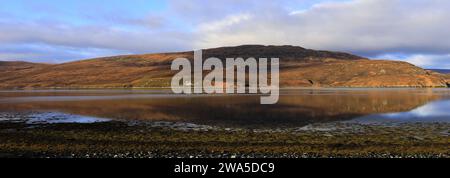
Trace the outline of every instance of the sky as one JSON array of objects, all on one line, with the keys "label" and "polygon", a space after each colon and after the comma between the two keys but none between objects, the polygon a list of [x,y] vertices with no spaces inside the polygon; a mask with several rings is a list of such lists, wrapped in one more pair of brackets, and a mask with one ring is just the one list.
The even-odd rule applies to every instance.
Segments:
[{"label": "sky", "polygon": [[212,1],[198,0],[88,0],[1,0],[0,11],[0,60],[18,60],[35,62],[58,63],[90,58],[123,54],[136,54],[162,52],[169,52],[248,44],[279,45],[294,45],[313,49],[341,51],[376,59],[389,59],[406,61],[425,68],[450,69],[450,1],[446,0],[269,0],[216,0]]}]

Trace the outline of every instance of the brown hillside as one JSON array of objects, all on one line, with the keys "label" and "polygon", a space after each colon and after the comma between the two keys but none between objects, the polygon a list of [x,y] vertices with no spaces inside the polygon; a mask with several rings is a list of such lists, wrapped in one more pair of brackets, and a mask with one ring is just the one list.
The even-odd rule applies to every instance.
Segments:
[{"label": "brown hillside", "polygon": [[443,77],[446,81],[447,86],[450,87],[450,74],[444,74]]},{"label": "brown hillside", "polygon": [[[7,85],[14,85],[24,79],[29,77],[37,71],[48,67],[51,65],[46,64],[42,64],[26,62],[18,61],[0,61],[0,87]],[[11,82],[15,83],[13,84],[7,84]]]},{"label": "brown hillside", "polygon": [[[208,57],[217,57],[221,59],[228,57],[256,57],[280,57],[280,81],[282,87],[309,87],[313,86],[330,87],[446,87],[445,76],[424,70],[405,62],[373,60],[368,60],[362,57],[340,52],[318,51],[292,46],[274,46],[247,45],[243,46],[215,48],[204,50],[204,60]],[[181,52],[177,53],[168,53],[137,55],[129,55],[99,58],[52,65],[21,62],[0,62],[0,88],[47,88],[60,87],[64,88],[115,87],[169,87],[171,78],[177,71],[170,71],[170,65],[173,59],[180,57],[193,58],[193,52]]]},{"label": "brown hillside", "polygon": [[280,73],[281,86],[299,86],[338,87],[446,87],[446,82],[443,76],[436,73],[432,73],[423,69],[406,62],[385,60],[359,60],[355,61],[335,61],[315,63],[301,64],[299,65],[293,64],[294,67],[284,70]]}]

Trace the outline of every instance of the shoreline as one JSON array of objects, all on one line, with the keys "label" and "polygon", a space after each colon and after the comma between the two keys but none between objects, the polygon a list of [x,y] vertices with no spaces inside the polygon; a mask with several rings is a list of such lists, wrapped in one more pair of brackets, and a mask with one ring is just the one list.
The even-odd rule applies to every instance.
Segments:
[{"label": "shoreline", "polygon": [[450,152],[449,123],[411,123],[395,126],[335,123],[320,123],[295,129],[276,130],[234,129],[225,128],[215,129],[175,129],[165,126],[156,126],[149,124],[114,121],[109,122],[83,123],[27,124],[23,122],[0,121],[0,157],[69,158],[266,158],[315,158],[330,157],[347,158],[351,157],[360,158],[450,158]]},{"label": "shoreline", "polygon": [[[67,91],[74,90],[170,90],[173,88],[169,87],[47,87],[49,88],[43,87],[45,88],[0,88],[0,91],[31,91],[60,90],[69,90]],[[381,87],[372,87],[363,86],[359,87],[281,87],[278,89],[283,90],[331,90],[329,89],[336,90],[343,90],[350,89],[348,90],[357,89],[446,89],[450,88],[450,87],[422,87],[418,86],[414,87],[407,86],[401,87],[403,86]]]}]

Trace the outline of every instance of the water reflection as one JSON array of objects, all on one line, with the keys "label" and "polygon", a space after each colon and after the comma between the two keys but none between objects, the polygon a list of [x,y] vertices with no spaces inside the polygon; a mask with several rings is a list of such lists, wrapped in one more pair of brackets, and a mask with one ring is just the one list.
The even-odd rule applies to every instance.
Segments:
[{"label": "water reflection", "polygon": [[417,108],[410,111],[405,112],[401,112],[382,114],[375,114],[358,118],[351,121],[362,123],[378,124],[389,123],[415,122],[443,122],[450,123],[450,100],[442,100],[440,101],[430,102],[423,106]]},{"label": "water reflection", "polygon": [[444,120],[448,121],[447,115],[443,115],[444,110],[450,110],[450,105],[447,100],[450,95],[448,89],[315,89],[293,89],[289,90],[282,90],[279,103],[274,105],[259,105],[260,96],[256,95],[173,95],[167,90],[118,90],[58,91],[22,92],[6,91],[0,92],[0,112],[56,111],[71,114],[94,117],[124,120],[134,120],[184,122],[199,124],[239,127],[295,127],[317,122],[345,121],[354,119],[365,120],[375,119],[382,120],[388,118],[400,119],[405,118],[420,118],[440,117]]}]

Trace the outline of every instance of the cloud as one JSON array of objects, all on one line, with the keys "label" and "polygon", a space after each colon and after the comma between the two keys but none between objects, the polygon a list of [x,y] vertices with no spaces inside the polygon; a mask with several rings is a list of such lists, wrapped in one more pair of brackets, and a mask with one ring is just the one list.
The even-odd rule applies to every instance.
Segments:
[{"label": "cloud", "polygon": [[[93,57],[122,54],[179,51],[192,49],[191,43],[192,39],[191,33],[176,29],[163,14],[153,12],[154,10],[138,12],[127,11],[131,6],[120,1],[114,1],[114,7],[109,3],[98,8],[91,7],[92,3],[86,3],[77,1],[66,2],[70,5],[56,2],[45,1],[41,3],[7,2],[0,9],[0,60],[21,60],[49,62],[62,62]],[[131,10],[144,9],[150,8],[139,7],[135,5]],[[138,0],[140,5],[149,3]],[[93,3],[100,5],[101,0]],[[118,5],[127,6],[122,8]],[[48,11],[41,9],[49,9]]]},{"label": "cloud", "polygon": [[[269,12],[263,12],[257,11],[250,14],[251,18],[222,28],[217,28],[213,30],[203,31],[203,40],[196,45],[200,47],[231,45],[246,43],[275,44],[288,44],[304,46],[310,48],[348,51],[368,56],[374,56],[393,52],[402,53],[446,54],[450,48],[450,41],[445,39],[449,39],[450,35],[447,31],[450,26],[450,13],[448,9],[450,1],[431,0],[427,1],[413,0],[354,0],[356,1],[319,3],[308,9],[293,11],[289,12],[280,8],[276,8]],[[225,19],[203,23],[202,26],[214,26]]]},{"label": "cloud", "polygon": [[450,69],[450,54],[442,55],[431,55],[415,54],[417,55],[412,55],[404,59],[400,59],[417,65],[428,69]]},{"label": "cloud", "polygon": [[[260,0],[217,0],[213,1],[193,0],[168,0],[164,9],[135,13],[128,12],[129,8],[106,8],[97,14],[92,8],[85,13],[72,8],[68,17],[51,19],[52,13],[48,10],[43,18],[23,19],[0,11],[0,53],[5,45],[22,50],[18,52],[4,51],[0,56],[0,60],[9,58],[37,59],[59,61],[73,60],[79,57],[92,57],[122,53],[142,53],[176,51],[246,44],[296,45],[314,49],[345,51],[368,57],[395,57],[425,67],[449,66],[447,61],[450,47],[450,33],[447,32],[450,27],[450,10],[450,1],[440,0],[318,0],[308,1],[298,0],[282,1]],[[57,13],[65,15],[63,10]],[[34,46],[32,51],[28,46]]]},{"label": "cloud", "polygon": [[[3,53],[1,59],[4,60],[9,56],[13,57],[12,59],[16,59],[21,56],[24,60],[31,59],[40,58],[44,61],[52,60],[53,61],[66,61],[68,58],[73,60],[77,57],[98,57],[102,55],[116,55],[118,50],[127,53],[145,53],[167,51],[174,51],[190,49],[189,43],[190,37],[179,31],[170,31],[156,32],[144,30],[138,30],[109,26],[99,27],[101,26],[81,26],[53,23],[34,23],[12,22],[0,22],[0,45],[9,45],[23,50],[14,56],[13,53]],[[46,53],[54,55],[38,55],[32,56],[37,53],[25,50],[31,50],[23,46],[34,46],[34,49],[40,49],[41,53]],[[103,51],[95,55],[81,55],[81,54],[94,52],[95,51]],[[57,53],[53,50],[49,50],[55,48],[64,50]],[[61,55],[64,51],[67,55]],[[79,54],[72,52],[76,50]]]},{"label": "cloud", "polygon": [[383,59],[398,60],[408,62],[427,69],[450,69],[450,54],[404,54],[396,53],[398,54],[391,53],[393,54],[385,54],[374,57],[374,59]]},{"label": "cloud", "polygon": [[219,21],[215,21],[211,23],[203,24],[202,23],[199,27],[200,32],[206,33],[211,32],[217,31],[218,30],[222,30],[227,28],[232,27],[237,24],[242,23],[249,20],[251,17],[250,15],[246,14],[240,14],[236,15],[232,15],[227,17],[226,18]]},{"label": "cloud", "polygon": [[74,60],[84,59],[111,55],[127,54],[129,52],[118,50],[91,48],[88,49],[84,48],[68,47],[51,45],[41,44],[15,44],[11,45],[0,45],[0,60],[5,61],[21,61],[42,62],[55,63],[66,62]]},{"label": "cloud", "polygon": [[39,43],[74,47],[97,48],[102,48],[123,50],[138,51],[172,49],[177,46],[181,46],[185,45],[178,43],[184,39],[182,32],[172,32],[168,31],[163,33],[155,34],[151,31],[135,31],[130,29],[113,27],[87,26],[78,26],[62,24],[44,23],[0,23],[0,43]]}]

